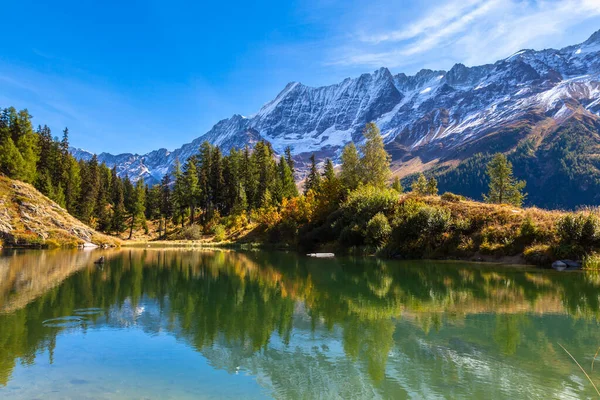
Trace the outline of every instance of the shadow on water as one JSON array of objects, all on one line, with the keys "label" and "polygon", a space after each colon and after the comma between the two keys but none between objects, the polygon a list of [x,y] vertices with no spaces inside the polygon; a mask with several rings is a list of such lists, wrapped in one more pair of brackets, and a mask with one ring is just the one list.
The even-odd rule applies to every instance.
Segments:
[{"label": "shadow on water", "polygon": [[[260,377],[272,396],[285,398],[340,397],[402,397],[423,396],[500,398],[592,395],[591,389],[575,377],[580,373],[556,343],[564,343],[577,359],[589,360],[600,343],[599,280],[592,275],[438,262],[388,262],[363,258],[312,259],[286,253],[143,249],[96,252],[5,252],[0,259],[0,387],[8,385],[17,362],[32,367],[42,352],[52,359],[57,341],[64,332],[101,328],[139,328],[151,336],[165,331],[207,358],[213,368],[236,374],[241,367],[252,375]],[[107,259],[102,269],[92,263],[102,253]]]}]

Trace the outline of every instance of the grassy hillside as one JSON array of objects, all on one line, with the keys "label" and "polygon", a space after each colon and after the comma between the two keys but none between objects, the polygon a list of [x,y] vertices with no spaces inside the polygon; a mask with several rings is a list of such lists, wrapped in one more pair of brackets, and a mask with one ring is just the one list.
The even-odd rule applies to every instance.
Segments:
[{"label": "grassy hillside", "polygon": [[399,176],[405,177],[402,184],[408,188],[418,172],[424,170],[437,178],[440,191],[450,191],[478,200],[487,192],[488,179],[486,173],[486,166],[496,151],[506,153],[514,168],[515,176],[528,182],[525,190],[528,194],[524,204],[551,209],[566,209],[573,210],[583,205],[600,205],[600,123],[598,119],[582,112],[578,112],[559,125],[550,118],[517,126],[512,129],[482,139],[480,144],[466,148],[452,162],[445,160],[437,165],[432,161]]},{"label": "grassy hillside", "polygon": [[32,185],[0,176],[0,245],[20,247],[74,247],[87,243],[113,246],[119,244],[119,240],[99,233],[92,229],[73,217],[64,209],[35,189]]}]

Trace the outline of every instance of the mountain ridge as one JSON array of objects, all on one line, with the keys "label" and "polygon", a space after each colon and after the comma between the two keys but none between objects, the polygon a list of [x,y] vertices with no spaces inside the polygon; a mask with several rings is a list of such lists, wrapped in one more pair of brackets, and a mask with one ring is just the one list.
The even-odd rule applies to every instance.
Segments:
[{"label": "mountain ridge", "polygon": [[[415,171],[414,165],[425,165],[429,168],[439,165],[460,163],[477,152],[511,151],[528,135],[550,125],[557,128],[574,116],[598,119],[600,114],[600,30],[583,42],[560,49],[524,49],[494,63],[469,67],[457,62],[449,71],[424,69],[413,75],[393,74],[385,67],[328,86],[311,87],[298,82],[289,82],[280,93],[249,118],[237,114],[216,123],[208,132],[175,150],[160,149],[142,155],[126,153],[117,155],[102,153],[97,158],[111,166],[116,165],[120,176],[129,175],[134,181],[141,177],[154,184],[173,166],[178,157],[182,162],[188,157],[197,153],[199,145],[206,140],[226,151],[264,140],[270,142],[276,152],[282,153],[288,145],[298,162],[301,176],[307,158],[314,152],[320,161],[327,157],[338,159],[343,146],[351,141],[360,144],[362,128],[366,122],[375,121],[381,129],[388,151],[392,154],[395,173],[403,177]],[[89,159],[93,154],[74,148],[72,153],[78,158]]]}]

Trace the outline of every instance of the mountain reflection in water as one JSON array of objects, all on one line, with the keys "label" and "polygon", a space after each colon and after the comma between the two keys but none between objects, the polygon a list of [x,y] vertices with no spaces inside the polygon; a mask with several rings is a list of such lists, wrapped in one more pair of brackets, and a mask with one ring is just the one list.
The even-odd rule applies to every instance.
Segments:
[{"label": "mountain reflection in water", "polygon": [[[233,397],[238,389],[245,397],[320,398],[593,398],[595,393],[579,369],[557,343],[564,345],[587,370],[600,343],[599,315],[600,279],[595,274],[554,272],[458,263],[422,262],[387,262],[363,258],[311,259],[288,253],[145,249],[105,251],[5,251],[0,258],[0,397],[25,398],[46,390],[49,398],[85,392],[92,398],[163,397],[166,392],[179,399],[213,392],[216,397]],[[94,358],[103,357],[112,374],[94,386],[95,375],[85,371],[99,368]],[[208,366],[203,373],[208,381],[197,382],[185,371],[200,363],[196,357]],[[121,376],[130,374],[138,385],[133,393]],[[100,346],[113,346],[129,353],[99,351]],[[102,254],[108,261],[100,268],[92,264]],[[598,385],[600,376],[596,368],[590,375]],[[64,375],[75,369],[82,379]],[[53,380],[43,376],[42,370],[52,372]],[[166,379],[161,384],[152,375]],[[149,358],[157,345],[157,356]]]}]

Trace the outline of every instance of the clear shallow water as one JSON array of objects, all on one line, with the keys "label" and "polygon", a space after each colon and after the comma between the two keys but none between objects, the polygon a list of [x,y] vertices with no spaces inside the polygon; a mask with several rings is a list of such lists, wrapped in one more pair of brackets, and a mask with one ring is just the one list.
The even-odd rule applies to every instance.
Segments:
[{"label": "clear shallow water", "polygon": [[[5,252],[0,255],[0,399],[71,399],[324,398],[479,398],[483,399],[596,398],[595,392],[579,369],[558,344],[564,345],[600,385],[600,359],[593,373],[590,364],[600,344],[600,279],[597,275],[530,270],[456,263],[410,262],[383,262],[371,259],[314,260],[292,254],[255,252],[249,253],[150,249],[144,250],[92,251]],[[102,254],[108,261],[101,269],[92,264]]]}]

